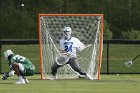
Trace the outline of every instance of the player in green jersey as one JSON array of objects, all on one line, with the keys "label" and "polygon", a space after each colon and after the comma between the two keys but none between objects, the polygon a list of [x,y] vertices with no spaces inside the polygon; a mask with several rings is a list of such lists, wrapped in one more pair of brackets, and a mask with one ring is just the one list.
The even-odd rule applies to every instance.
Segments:
[{"label": "player in green jersey", "polygon": [[1,79],[6,80],[9,76],[13,76],[15,73],[17,75],[19,79],[15,84],[24,84],[29,83],[28,79],[24,76],[30,76],[34,75],[35,71],[35,67],[29,59],[20,55],[16,55],[10,50],[6,50],[4,53],[4,55],[7,61],[8,59],[9,63],[9,66],[11,71],[9,73],[5,73],[3,74],[3,78]]}]

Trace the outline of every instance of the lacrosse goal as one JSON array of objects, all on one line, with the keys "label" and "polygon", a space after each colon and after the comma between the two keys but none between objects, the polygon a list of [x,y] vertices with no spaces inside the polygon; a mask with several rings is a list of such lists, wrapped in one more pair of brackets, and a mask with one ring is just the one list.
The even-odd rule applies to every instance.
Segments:
[{"label": "lacrosse goal", "polygon": [[[81,67],[89,74],[96,79],[100,80],[100,72],[102,60],[103,33],[103,14],[39,14],[38,18],[39,26],[39,35],[40,55],[40,67],[41,79],[48,79],[50,78],[51,68],[52,65],[55,61],[56,55],[58,54],[59,50],[59,40],[61,39],[62,35],[62,28],[65,28],[63,27],[68,26],[72,28],[72,35],[76,37],[86,45],[91,44],[93,44],[91,46],[85,49],[85,50],[78,54],[78,62],[79,62]],[[79,75],[68,65],[66,65],[58,69],[58,74],[57,72],[58,79],[77,78]]]}]

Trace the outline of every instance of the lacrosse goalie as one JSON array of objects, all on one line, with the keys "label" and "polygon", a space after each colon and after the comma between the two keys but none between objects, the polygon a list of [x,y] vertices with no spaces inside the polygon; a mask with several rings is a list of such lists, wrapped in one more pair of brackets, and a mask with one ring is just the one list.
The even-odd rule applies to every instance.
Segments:
[{"label": "lacrosse goalie", "polygon": [[69,64],[74,71],[78,72],[81,76],[85,76],[86,77],[90,80],[93,80],[93,78],[87,73],[83,70],[81,68],[77,60],[77,58],[76,51],[80,51],[84,49],[85,47],[85,46],[78,38],[74,37],[72,37],[72,29],[69,27],[64,27],[63,30],[63,36],[61,40],[60,38],[60,49],[62,54],[64,54],[71,55],[68,61],[65,63],[61,65],[59,65],[60,63],[58,65],[58,62],[54,62],[54,63],[51,68],[52,72],[51,71],[52,76],[51,80],[53,80],[57,79],[57,76],[56,76],[58,68],[59,68],[66,64]]},{"label": "lacrosse goalie", "polygon": [[35,71],[35,67],[30,60],[27,59],[27,58],[20,55],[14,55],[14,53],[10,50],[6,50],[4,53],[4,55],[7,61],[8,59],[9,63],[9,66],[11,71],[8,73],[4,73],[2,79],[5,80],[9,77],[14,75],[15,74],[18,76],[19,80],[14,83],[16,84],[25,84],[29,83],[28,79],[24,76],[30,76],[34,75]]}]

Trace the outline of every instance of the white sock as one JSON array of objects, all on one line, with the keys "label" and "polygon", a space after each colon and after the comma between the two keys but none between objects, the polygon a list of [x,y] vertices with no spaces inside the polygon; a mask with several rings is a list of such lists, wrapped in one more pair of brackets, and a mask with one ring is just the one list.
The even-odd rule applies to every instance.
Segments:
[{"label": "white sock", "polygon": [[19,80],[22,80],[23,79],[22,76],[19,76]]}]

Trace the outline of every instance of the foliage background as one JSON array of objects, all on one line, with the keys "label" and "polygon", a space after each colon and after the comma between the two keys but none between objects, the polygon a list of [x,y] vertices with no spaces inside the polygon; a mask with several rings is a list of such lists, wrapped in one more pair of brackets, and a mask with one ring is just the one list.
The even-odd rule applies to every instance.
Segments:
[{"label": "foliage background", "polygon": [[[72,13],[76,13],[74,14],[81,13],[79,14],[84,13],[83,14],[87,13],[91,14],[95,14],[99,13],[104,14],[105,22],[105,39],[140,39],[139,34],[140,36],[140,28],[139,24],[140,20],[140,11],[139,13],[140,7],[140,0],[1,0],[0,3],[0,38],[3,39],[34,39],[38,38],[38,14],[41,13],[54,13],[52,14],[61,13],[65,13],[63,14]],[[25,4],[22,7],[21,4]],[[133,35],[130,34],[133,33]]]}]

